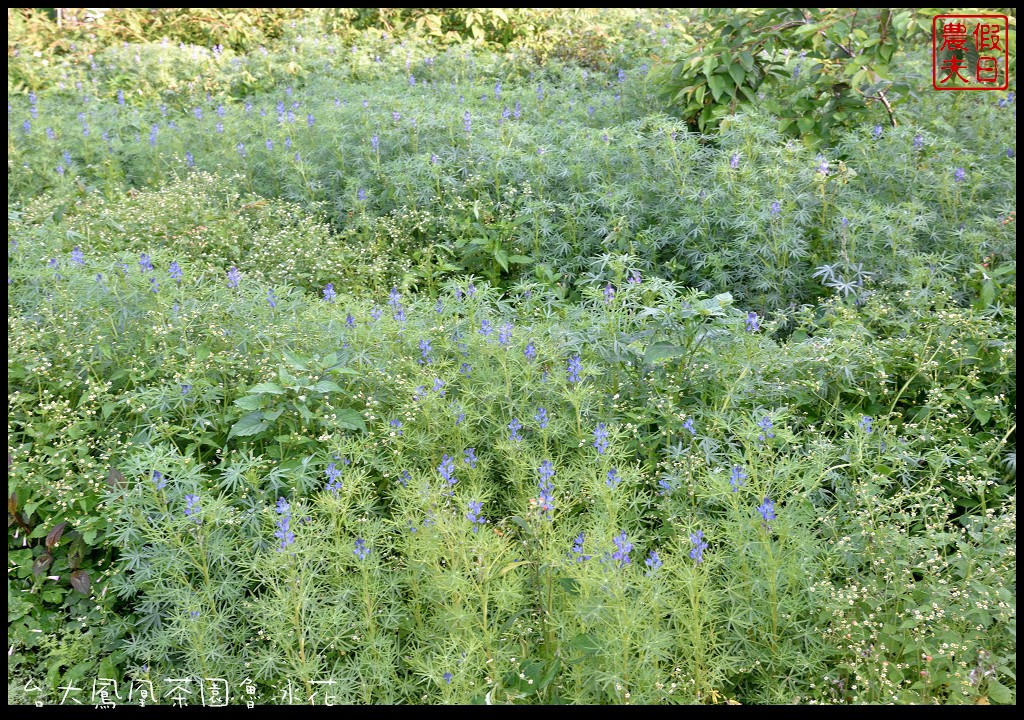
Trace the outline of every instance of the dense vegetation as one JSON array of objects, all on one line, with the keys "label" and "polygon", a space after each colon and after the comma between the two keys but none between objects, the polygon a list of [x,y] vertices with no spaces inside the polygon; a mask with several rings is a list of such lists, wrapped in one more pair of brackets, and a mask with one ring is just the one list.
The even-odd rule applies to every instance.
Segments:
[{"label": "dense vegetation", "polygon": [[[9,702],[136,702],[145,690],[164,702],[492,703],[1015,703],[1015,94],[931,91],[929,15],[875,15],[893,49],[843,47],[873,66],[831,103],[822,85],[839,81],[804,65],[858,34],[847,17],[633,11],[404,10],[113,11],[102,17],[8,11]],[[767,20],[818,25],[805,47],[781,30],[757,50],[758,83],[743,73],[726,94],[675,85],[694,57],[749,52],[742,35]]]}]

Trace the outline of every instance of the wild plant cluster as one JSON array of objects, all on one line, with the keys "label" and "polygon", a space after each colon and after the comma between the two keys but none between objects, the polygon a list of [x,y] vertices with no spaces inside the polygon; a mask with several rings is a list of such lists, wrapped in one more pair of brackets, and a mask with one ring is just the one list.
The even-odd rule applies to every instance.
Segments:
[{"label": "wild plant cluster", "polygon": [[[302,16],[256,48],[151,40],[12,54],[8,61],[9,701],[100,704],[373,703],[1015,703],[1015,96],[1011,93],[922,93],[893,126],[884,119],[837,133],[828,148],[786,139],[771,115],[733,114],[710,136],[663,112],[650,72],[662,53],[691,42],[684,13],[618,10],[566,21],[563,48],[552,51],[551,29],[468,43],[413,13],[399,32]],[[927,70],[926,47],[901,54],[911,79]],[[597,55],[576,53],[578,36],[616,38]]]}]

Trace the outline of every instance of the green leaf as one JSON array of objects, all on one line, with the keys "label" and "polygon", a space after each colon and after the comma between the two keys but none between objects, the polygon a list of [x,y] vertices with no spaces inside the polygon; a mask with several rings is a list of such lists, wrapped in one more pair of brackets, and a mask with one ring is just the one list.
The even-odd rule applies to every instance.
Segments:
[{"label": "green leaf", "polygon": [[999,704],[1009,704],[1012,700],[1012,691],[993,678],[988,681],[988,695],[990,699]]},{"label": "green leaf", "polygon": [[70,580],[72,587],[83,595],[88,595],[90,586],[90,579],[88,574],[82,570],[77,570],[71,573]]},{"label": "green leaf", "polygon": [[534,261],[531,257],[523,255],[516,254],[509,256],[509,262],[515,264],[530,264]]},{"label": "green leaf", "polygon": [[250,393],[273,394],[283,394],[286,390],[276,383],[270,382],[264,382],[266,383],[261,383],[254,386],[249,390]]},{"label": "green leaf", "polygon": [[728,70],[729,74],[735,82],[737,86],[742,86],[746,74],[743,68],[738,64],[733,64],[729,65]]},{"label": "green leaf", "polygon": [[259,409],[262,403],[262,395],[249,395],[236,399],[233,403],[241,408],[247,410],[254,411]]},{"label": "green leaf", "polygon": [[228,435],[228,439],[235,436],[249,436],[254,435],[264,430],[269,426],[262,419],[263,414],[258,412],[254,412],[246,415],[233,425]]},{"label": "green leaf", "polygon": [[497,249],[494,253],[494,258],[501,266],[503,270],[508,271],[508,262],[509,258],[507,253],[502,249]]},{"label": "green leaf", "polygon": [[321,380],[315,384],[311,389],[315,392],[321,393],[338,392],[343,392],[342,388],[335,382],[327,380]]},{"label": "green leaf", "polygon": [[351,409],[343,409],[336,412],[337,419],[335,423],[337,427],[345,429],[357,429],[366,432],[367,430],[363,417],[357,410]]},{"label": "green leaf", "polygon": [[685,348],[670,342],[656,342],[648,346],[644,355],[644,362],[648,364],[652,364],[659,361],[683,356],[686,352]]},{"label": "green leaf", "polygon": [[724,80],[721,76],[712,74],[711,76],[707,77],[708,84],[712,92],[715,102],[719,102],[721,97],[726,93],[726,85]]},{"label": "green leaf", "polygon": [[308,369],[305,361],[286,349],[283,351],[283,355],[287,363],[294,369],[300,371],[305,371]]},{"label": "green leaf", "polygon": [[581,652],[587,655],[592,655],[598,653],[602,648],[598,638],[589,633],[583,633],[577,635],[569,641],[568,646],[573,649]]}]

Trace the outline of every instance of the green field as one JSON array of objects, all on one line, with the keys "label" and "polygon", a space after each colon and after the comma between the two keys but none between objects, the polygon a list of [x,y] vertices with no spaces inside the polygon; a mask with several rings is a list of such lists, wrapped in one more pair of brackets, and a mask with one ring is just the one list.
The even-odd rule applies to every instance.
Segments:
[{"label": "green field", "polygon": [[[676,704],[1015,704],[1016,548],[1016,171],[1015,16],[1009,15],[1007,89],[949,93],[932,88],[932,13],[907,10],[146,10],[8,10],[8,695],[10,704]],[[973,64],[984,50],[939,57]]]}]

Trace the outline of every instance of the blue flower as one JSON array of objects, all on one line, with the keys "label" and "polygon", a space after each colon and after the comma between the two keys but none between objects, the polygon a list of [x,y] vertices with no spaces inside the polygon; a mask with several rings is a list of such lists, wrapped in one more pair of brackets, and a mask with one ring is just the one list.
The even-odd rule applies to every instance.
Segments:
[{"label": "blue flower", "polygon": [[966,176],[966,172],[964,168],[960,167],[955,170],[954,177],[954,181],[958,183],[963,181]]},{"label": "blue flower", "polygon": [[184,512],[185,516],[193,516],[198,514],[200,508],[198,507],[199,501],[199,496],[194,494],[188,494],[185,496],[186,508]]},{"label": "blue flower", "polygon": [[613,467],[607,472],[606,484],[608,487],[613,489],[618,486],[621,481],[621,477],[618,472],[617,468]]},{"label": "blue flower", "polygon": [[879,123],[874,126],[872,133],[875,140],[880,139],[883,133],[883,128]]},{"label": "blue flower", "polygon": [[543,430],[547,428],[549,419],[547,412],[545,407],[539,407],[534,417],[538,424],[539,429]]},{"label": "blue flower", "polygon": [[227,273],[228,287],[233,289],[238,287],[241,278],[241,274],[235,266],[231,266]]},{"label": "blue flower", "polygon": [[454,486],[459,481],[454,475],[454,462],[452,457],[444,453],[441,464],[436,468],[443,478],[450,487]]},{"label": "blue flower", "polygon": [[498,341],[499,345],[506,346],[511,343],[511,337],[513,326],[511,323],[504,323],[499,330]]},{"label": "blue flower", "polygon": [[913,141],[913,150],[920,150],[923,146],[924,140],[922,134],[917,134]]},{"label": "blue flower", "polygon": [[528,343],[524,350],[524,355],[528,360],[532,360],[536,358],[536,351],[535,347],[532,343]]},{"label": "blue flower", "polygon": [[183,276],[182,271],[177,261],[172,261],[169,267],[169,274],[171,278],[180,282]]},{"label": "blue flower", "polygon": [[421,351],[421,364],[429,364],[431,361],[429,354],[431,350],[431,342],[427,339],[422,339],[419,343],[419,348]]},{"label": "blue flower", "polygon": [[689,418],[683,422],[682,427],[687,430],[693,435],[696,435],[696,431],[694,425],[693,418]]},{"label": "blue flower", "polygon": [[362,538],[356,538],[354,545],[354,555],[361,561],[365,560],[370,552]]},{"label": "blue flower", "polygon": [[756,509],[766,522],[777,519],[774,511],[774,503],[770,498],[765,497],[762,504]]},{"label": "blue flower", "polygon": [[481,321],[481,326],[479,331],[478,331],[480,335],[489,336],[492,332],[492,323],[488,320],[485,319]]},{"label": "blue flower", "polygon": [[667,497],[674,489],[671,484],[667,479],[662,478],[658,482],[659,487],[661,488],[660,495]]},{"label": "blue flower", "polygon": [[279,518],[276,524],[277,528],[274,537],[282,541],[278,549],[282,551],[295,542],[294,532],[290,528],[290,506],[285,498],[279,497],[276,508]]},{"label": "blue flower", "polygon": [[596,427],[593,434],[595,438],[593,446],[598,450],[599,454],[604,454],[608,447],[608,432],[606,428],[605,423],[601,422]]},{"label": "blue flower", "polygon": [[828,176],[830,172],[829,167],[829,163],[827,159],[822,156],[818,156],[819,163],[816,167],[818,173],[825,176]]},{"label": "blue flower", "polygon": [[371,146],[374,152],[379,152],[379,139],[376,134],[371,137]]},{"label": "blue flower", "polygon": [[651,550],[648,557],[645,561],[645,563],[650,569],[647,574],[652,575],[663,565],[663,561],[659,557],[657,551]]},{"label": "blue flower", "polygon": [[569,383],[576,383],[580,382],[580,378],[579,374],[582,369],[582,363],[579,355],[574,355],[569,361],[567,371]]},{"label": "blue flower", "polygon": [[403,487],[407,487],[409,479],[411,481],[411,473],[407,470],[403,470],[399,478],[400,483]]},{"label": "blue flower", "polygon": [[773,201],[770,205],[770,211],[773,216],[777,216],[781,214],[781,204],[777,201]]},{"label": "blue flower", "polygon": [[[447,684],[450,684],[453,677],[452,673],[449,672],[445,672],[442,677]],[[475,533],[475,528],[474,531]]]},{"label": "blue flower", "polygon": [[465,517],[472,523],[472,531],[475,533],[480,529],[478,528],[487,522],[480,514],[482,507],[482,502],[473,500],[468,501],[468,511]]},{"label": "blue flower", "polygon": [[336,294],[333,287],[333,283],[328,283],[323,290],[324,300],[333,304]]},{"label": "blue flower", "polygon": [[275,308],[277,299],[273,289],[271,288],[266,291],[266,293],[268,302],[271,308]]},{"label": "blue flower", "polygon": [[167,483],[166,479],[161,472],[157,470],[153,470],[152,475],[152,480],[155,486],[155,490],[160,490],[164,488]]},{"label": "blue flower", "polygon": [[474,469],[478,466],[476,464],[478,459],[475,455],[475,448],[471,447],[465,449],[463,453],[465,454],[464,463],[469,464],[472,469]]},{"label": "blue flower", "polygon": [[308,127],[313,127],[314,125],[314,116],[311,114],[307,114],[307,123]]},{"label": "blue flower", "polygon": [[142,273],[145,273],[154,269],[150,257],[147,253],[141,253],[139,263]]},{"label": "blue flower", "polygon": [[507,426],[511,431],[509,438],[511,441],[520,442],[524,439],[520,436],[519,431],[523,427],[521,423],[518,419],[514,418]]},{"label": "blue flower", "polygon": [[328,464],[325,473],[328,479],[328,480],[325,490],[335,495],[342,489],[343,485],[341,478],[342,473],[336,466],[334,462]]},{"label": "blue flower", "polygon": [[401,429],[402,425],[401,421],[397,419],[393,419],[389,422],[389,426],[393,428],[397,431],[397,436],[402,436],[403,432]]},{"label": "blue flower", "polygon": [[759,440],[763,441],[767,438],[773,438],[776,436],[771,431],[773,424],[771,419],[766,415],[762,420],[758,421],[757,425],[764,431],[759,436]]},{"label": "blue flower", "polygon": [[446,394],[443,389],[445,385],[444,381],[439,378],[435,378],[433,384],[432,390],[437,393],[442,397]]},{"label": "blue flower", "polygon": [[735,170],[739,168],[740,164],[740,154],[737,152],[732,154],[730,158],[730,167]]},{"label": "blue flower", "polygon": [[576,556],[575,559],[576,562],[582,562],[591,558],[592,556],[583,554],[584,543],[585,541],[585,536],[582,531],[575,539],[572,549],[572,553]]},{"label": "blue flower", "polygon": [[82,251],[79,246],[75,246],[71,253],[71,258],[72,262],[78,265],[85,265],[84,256]]},{"label": "blue flower", "polygon": [[347,327],[354,328],[356,324],[353,316],[349,312],[346,316],[345,322]]},{"label": "blue flower", "polygon": [[604,300],[606,304],[610,304],[613,302],[615,295],[615,290],[609,282],[603,290]]},{"label": "blue flower", "polygon": [[749,332],[758,332],[760,329],[757,313],[753,311],[747,313],[746,324],[746,330]]},{"label": "blue flower", "polygon": [[187,167],[194,167],[194,158],[191,152],[186,152],[185,156],[186,162]]},{"label": "blue flower", "polygon": [[694,546],[688,555],[698,563],[698,564],[703,561],[703,551],[709,546],[703,539],[705,534],[700,530],[695,531],[697,532],[689,534],[689,539]]},{"label": "blue flower", "polygon": [[864,415],[860,421],[859,426],[864,430],[866,434],[871,434],[873,431],[872,422],[873,424],[873,419],[869,416]]},{"label": "blue flower", "polygon": [[471,374],[472,370],[472,366],[470,364],[463,362],[460,366],[460,374],[467,376]]},{"label": "blue flower", "polygon": [[618,560],[620,568],[630,563],[629,553],[633,547],[632,543],[628,542],[627,536],[624,530],[620,535],[616,536],[613,541],[617,549],[611,556],[613,560]]},{"label": "blue flower", "polygon": [[471,113],[467,110],[464,115],[464,128],[466,133],[469,134],[471,131]]},{"label": "blue flower", "polygon": [[732,488],[732,492],[737,492],[740,486],[744,484],[742,481],[748,477],[747,473],[739,466],[733,466],[731,473],[730,484]]}]

